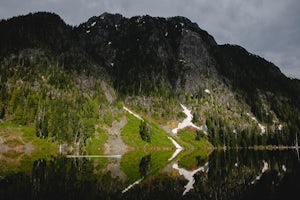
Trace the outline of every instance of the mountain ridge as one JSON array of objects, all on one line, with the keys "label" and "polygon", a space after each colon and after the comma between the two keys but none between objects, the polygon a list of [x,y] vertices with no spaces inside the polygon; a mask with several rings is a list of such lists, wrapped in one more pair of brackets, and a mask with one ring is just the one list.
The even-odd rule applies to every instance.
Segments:
[{"label": "mountain ridge", "polygon": [[[103,129],[108,126],[123,112],[120,105],[125,103],[145,116],[161,121],[161,125],[174,128],[173,122],[182,119],[179,102],[191,107],[195,123],[207,126],[209,131],[208,139],[214,146],[231,145],[279,144],[293,145],[295,134],[299,134],[300,124],[300,80],[287,78],[273,63],[248,52],[243,48],[236,45],[218,45],[212,36],[185,17],[160,18],[146,15],[126,18],[119,14],[104,14],[92,17],[88,21],[73,27],[66,24],[58,15],[51,13],[40,12],[0,21],[1,98],[0,109],[1,119],[29,125],[35,124],[38,137],[47,137],[51,135],[54,139],[79,142],[94,136],[95,124]],[[58,131],[53,125],[55,118],[60,119],[62,131]],[[33,111],[29,114],[20,110],[23,106]],[[267,134],[261,134],[260,129],[261,125],[265,127]],[[234,138],[233,132],[240,132],[241,138]],[[66,115],[55,116],[59,110]],[[22,99],[15,98],[21,94]],[[75,113],[72,117],[69,113]]]}]

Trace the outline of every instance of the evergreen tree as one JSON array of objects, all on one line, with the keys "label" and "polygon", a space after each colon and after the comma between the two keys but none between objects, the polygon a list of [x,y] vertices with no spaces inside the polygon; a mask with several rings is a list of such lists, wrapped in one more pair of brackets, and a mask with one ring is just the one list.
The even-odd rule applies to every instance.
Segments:
[{"label": "evergreen tree", "polygon": [[151,143],[151,128],[147,123],[145,120],[141,121],[140,128],[139,126],[140,130],[139,132],[142,139],[143,140],[149,143]]}]

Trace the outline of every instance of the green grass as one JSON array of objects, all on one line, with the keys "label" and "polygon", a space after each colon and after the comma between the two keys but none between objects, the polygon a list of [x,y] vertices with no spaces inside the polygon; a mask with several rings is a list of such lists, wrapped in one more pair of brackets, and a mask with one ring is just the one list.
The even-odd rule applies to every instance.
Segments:
[{"label": "green grass", "polygon": [[191,133],[185,130],[181,130],[183,131],[178,132],[178,137],[183,141],[191,145],[193,145],[189,147],[198,148],[208,148],[212,147],[211,145],[205,137],[200,138],[200,140],[196,140],[196,134],[195,132],[191,132]]},{"label": "green grass", "polygon": [[4,137],[4,140],[7,139],[9,140],[9,137],[13,136],[17,136],[21,137],[24,141],[24,142],[32,144],[35,148],[40,149],[50,149],[57,148],[57,144],[52,142],[52,141],[40,138],[36,136],[35,132],[34,127],[30,127],[17,125],[13,123],[9,122],[2,122],[4,123],[0,123],[0,135]]},{"label": "green grass", "polygon": [[189,170],[190,169],[194,169],[203,165],[207,162],[210,152],[209,152],[205,150],[196,150],[194,151],[184,155],[178,162],[179,166]]},{"label": "green grass", "polygon": [[103,129],[99,128],[97,128],[97,132],[96,136],[92,138],[90,142],[88,142],[86,147],[88,154],[97,154],[102,153],[103,147],[107,140],[108,140],[108,136]]},{"label": "green grass", "polygon": [[149,173],[147,177],[150,177],[156,174],[168,164],[168,159],[172,156],[173,152],[174,151],[130,151],[123,156],[121,162],[121,167],[122,171],[126,174],[128,178],[128,182],[132,182],[137,180],[141,178],[140,168],[140,164],[143,157],[150,155],[151,155],[150,166]]},{"label": "green grass", "polygon": [[58,144],[52,141],[50,140],[52,139],[43,139],[36,136],[35,131],[33,127],[27,127],[23,126],[19,129],[21,130],[23,134],[22,136],[24,140],[24,141],[32,143],[32,144],[35,148],[42,149],[57,149]]},{"label": "green grass", "polygon": [[148,120],[146,120],[151,126],[151,143],[146,142],[142,140],[140,135],[139,132],[139,128],[141,121],[129,113],[126,113],[127,121],[128,121],[126,125],[121,129],[121,133],[123,141],[128,145],[131,147],[144,148],[172,148],[174,147],[170,140],[168,138],[168,134],[161,128],[155,123]]}]

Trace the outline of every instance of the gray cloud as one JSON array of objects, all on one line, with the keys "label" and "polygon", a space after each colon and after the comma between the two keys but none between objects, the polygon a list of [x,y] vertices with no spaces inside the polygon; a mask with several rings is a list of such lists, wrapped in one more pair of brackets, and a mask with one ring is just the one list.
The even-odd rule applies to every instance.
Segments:
[{"label": "gray cloud", "polygon": [[18,15],[38,11],[48,11],[58,13],[68,24],[77,25],[85,21],[92,16],[97,16],[105,12],[116,13],[120,13],[128,17],[148,14],[154,16],[160,16],[167,17],[180,15],[188,18],[197,23],[201,28],[206,30],[213,35],[216,40],[219,44],[229,43],[241,45],[251,52],[259,55],[276,64],[288,76],[300,78],[300,28],[299,24],[300,18],[300,0],[253,0],[249,1],[227,0],[189,0],[187,1],[179,0],[82,0],[1,0],[0,7],[0,18],[7,18]]}]

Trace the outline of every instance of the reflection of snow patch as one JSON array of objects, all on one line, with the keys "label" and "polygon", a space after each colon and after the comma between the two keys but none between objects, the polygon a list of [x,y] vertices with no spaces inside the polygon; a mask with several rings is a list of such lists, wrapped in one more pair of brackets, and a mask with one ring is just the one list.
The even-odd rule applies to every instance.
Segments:
[{"label": "reflection of snow patch", "polygon": [[108,45],[111,45],[113,43],[110,41],[109,40]]},{"label": "reflection of snow patch", "polygon": [[90,33],[90,30],[87,30],[86,33]]},{"label": "reflection of snow patch", "polygon": [[176,163],[173,164],[172,168],[178,170],[179,174],[184,176],[184,178],[188,180],[188,183],[184,186],[185,190],[183,193],[183,195],[184,195],[192,189],[193,189],[193,185],[195,182],[195,180],[193,176],[198,172],[200,171],[204,172],[208,172],[208,162],[203,166],[198,168],[198,169],[191,171],[189,171],[183,168],[179,168],[178,164]]},{"label": "reflection of snow patch", "polygon": [[280,124],[279,123],[278,129],[280,132],[283,128],[284,127]]},{"label": "reflection of snow patch", "polygon": [[121,192],[124,193],[131,189],[132,187],[140,183],[143,179],[142,177],[141,179],[140,179],[136,181],[132,184],[130,185]]},{"label": "reflection of snow patch", "polygon": [[109,64],[113,67],[114,65],[113,61],[112,63]]},{"label": "reflection of snow patch", "polygon": [[183,111],[186,115],[187,117],[180,123],[179,123],[177,128],[173,129],[172,132],[173,134],[177,134],[178,130],[181,129],[182,129],[189,126],[193,127],[199,130],[201,130],[204,128],[201,128],[192,123],[193,115],[192,117],[191,111],[187,109],[184,105],[180,104],[183,109]]},{"label": "reflection of snow patch", "polygon": [[168,160],[169,161],[173,160],[183,149],[179,148],[177,148],[173,154]]},{"label": "reflection of snow patch", "polygon": [[166,38],[168,36],[168,32],[166,32],[165,35]]},{"label": "reflection of snow patch", "polygon": [[264,165],[261,171],[261,175],[260,173],[255,179],[255,180],[252,181],[251,184],[252,184],[256,183],[254,182],[260,180],[261,176],[269,169],[268,163],[267,162],[263,160]]},{"label": "reflection of snow patch", "polygon": [[125,110],[136,117],[137,118],[143,121],[142,117],[141,117],[127,108],[128,107],[123,106],[124,111]]},{"label": "reflection of snow patch", "polygon": [[287,170],[285,165],[282,165],[282,169],[285,173],[286,171]]}]

